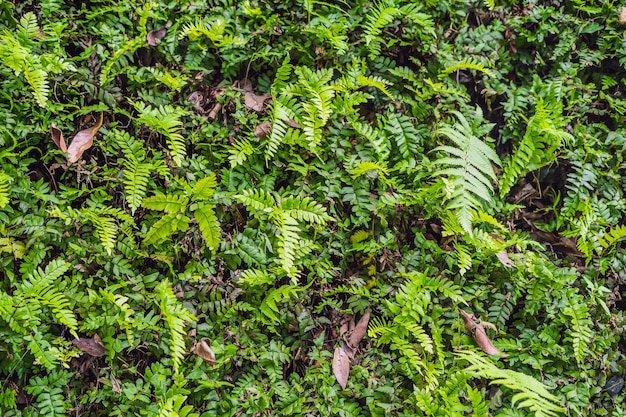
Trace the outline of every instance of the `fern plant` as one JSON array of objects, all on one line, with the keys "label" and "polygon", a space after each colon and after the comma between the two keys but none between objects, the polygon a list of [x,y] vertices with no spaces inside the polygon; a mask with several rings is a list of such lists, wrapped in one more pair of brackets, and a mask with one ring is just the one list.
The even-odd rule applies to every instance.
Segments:
[{"label": "fern plant", "polygon": [[479,138],[489,132],[494,125],[490,124],[480,125],[482,121],[482,111],[477,107],[475,120],[471,125],[463,115],[457,112],[454,113],[459,121],[452,126],[445,126],[437,130],[436,134],[444,136],[452,141],[452,145],[442,145],[433,150],[443,152],[443,156],[433,162],[437,165],[445,166],[435,172],[435,176],[444,176],[447,189],[447,209],[452,210],[465,231],[471,234],[473,212],[484,208],[494,203],[494,184],[497,180],[492,163],[500,166],[500,159],[493,149]]},{"label": "fern plant", "polygon": [[185,343],[185,335],[186,337],[185,327],[196,320],[195,316],[184,307],[182,305],[174,294],[170,284],[167,280],[162,280],[155,288],[155,299],[158,303],[161,314],[164,321],[168,326],[168,331],[169,337],[168,344],[174,372],[178,373],[187,351]]},{"label": "fern plant", "polygon": [[138,101],[134,106],[138,112],[137,121],[162,134],[166,139],[167,144],[172,160],[176,166],[180,166],[187,153],[185,139],[179,132],[183,124],[181,117],[188,114],[184,109],[167,105],[163,105],[156,108]]},{"label": "fern plant", "polygon": [[152,225],[144,238],[144,244],[159,244],[178,232],[183,232],[187,230],[191,220],[187,214],[191,211],[204,240],[205,246],[214,252],[218,247],[221,239],[221,231],[218,219],[215,212],[215,205],[212,200],[217,186],[215,174],[212,173],[190,185],[186,183],[184,193],[166,194],[159,193],[143,199],[142,206],[148,209],[164,212],[163,216]]},{"label": "fern plant", "polygon": [[543,384],[531,376],[522,373],[500,368],[488,359],[470,351],[462,351],[455,354],[460,359],[468,361],[471,365],[466,369],[472,376],[490,379],[492,383],[498,384],[519,392],[512,397],[513,406],[517,403],[517,407],[529,408],[537,417],[552,417],[561,415],[565,412],[564,408],[560,405],[560,399],[549,391]]},{"label": "fern plant", "polygon": [[247,207],[253,216],[262,221],[269,221],[276,231],[276,245],[278,250],[280,267],[289,277],[295,277],[298,271],[296,267],[296,258],[308,253],[312,248],[312,242],[305,239],[301,229],[301,222],[322,226],[332,219],[326,212],[324,207],[309,197],[282,195],[257,189],[244,190],[234,197]]},{"label": "fern plant", "polygon": [[505,165],[500,182],[500,195],[505,196],[521,177],[555,161],[558,155],[557,151],[563,143],[573,140],[573,136],[562,129],[568,121],[562,115],[562,106],[554,100],[547,102],[540,98],[536,104],[535,113],[529,121],[523,138]]}]

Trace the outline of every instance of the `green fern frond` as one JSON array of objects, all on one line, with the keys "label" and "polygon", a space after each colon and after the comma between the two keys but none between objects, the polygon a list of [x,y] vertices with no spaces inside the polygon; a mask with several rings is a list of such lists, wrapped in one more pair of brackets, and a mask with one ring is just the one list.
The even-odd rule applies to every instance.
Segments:
[{"label": "green fern frond", "polygon": [[284,213],[297,220],[320,225],[324,225],[332,219],[327,213],[325,208],[320,204],[311,198],[309,197],[283,196],[278,199],[277,203]]},{"label": "green fern frond", "polygon": [[77,337],[78,323],[75,315],[70,308],[71,304],[67,296],[63,293],[55,286],[55,282],[68,271],[70,265],[66,262],[57,259],[50,262],[43,270],[39,268],[28,277],[26,279],[19,288],[18,294],[26,298],[31,298],[36,300],[50,309],[60,324],[67,326],[73,336]]},{"label": "green fern frond", "polygon": [[168,281],[163,279],[155,288],[155,298],[159,305],[161,316],[168,326],[170,356],[173,364],[174,372],[178,373],[180,365],[184,359],[187,352],[185,341],[186,334],[185,329],[188,323],[196,321],[195,316],[184,307],[177,299]]},{"label": "green fern frond", "polygon": [[175,233],[187,230],[190,221],[189,217],[179,213],[169,212],[164,215],[156,222],[152,226],[146,234],[144,238],[144,243],[149,244],[157,244],[163,242]]},{"label": "green fern frond", "polygon": [[[437,130],[437,134],[445,136],[452,141],[455,146],[446,145],[437,147],[434,151],[443,151],[446,155],[436,160],[434,164],[447,166],[435,172],[436,176],[447,176],[451,187],[448,205],[448,209],[454,210],[460,223],[466,231],[471,232],[472,210],[482,209],[483,203],[491,204],[494,200],[494,188],[493,183],[497,181],[492,164],[500,165],[499,157],[492,148],[475,136],[473,129],[462,114],[454,112],[459,122],[452,126],[445,126]],[[478,110],[477,115],[481,118],[482,114]]]},{"label": "green fern frond", "polygon": [[370,53],[370,58],[375,58],[380,52],[382,39],[381,34],[383,28],[391,23],[396,17],[400,15],[401,11],[395,4],[394,0],[381,0],[373,4],[375,5],[367,12],[367,19],[364,25],[364,35],[365,43]]},{"label": "green fern frond", "polygon": [[351,126],[356,133],[366,138],[373,148],[380,160],[384,161],[388,159],[391,151],[391,145],[387,136],[381,131],[367,124],[359,122],[352,122]]},{"label": "green fern frond", "polygon": [[572,327],[570,333],[567,337],[572,340],[576,361],[580,364],[584,364],[585,356],[589,353],[588,349],[593,333],[591,327],[592,323],[590,317],[588,308],[583,297],[570,288],[565,298],[567,305],[563,310],[563,314],[571,318]]},{"label": "green fern frond", "polygon": [[235,196],[237,200],[253,211],[258,213],[265,212],[267,213],[272,211],[272,209],[275,205],[275,200],[272,194],[261,189],[251,189],[249,190],[244,190],[239,194]]},{"label": "green fern frond", "polygon": [[47,102],[50,89],[48,83],[48,73],[41,69],[35,69],[26,68],[24,71],[24,76],[26,80],[32,88],[32,92],[38,104],[42,107],[46,107]]},{"label": "green fern frond", "polygon": [[185,140],[179,132],[184,123],[179,119],[183,116],[187,115],[187,111],[181,108],[166,105],[155,108],[140,102],[133,104],[138,112],[137,121],[162,134],[165,136],[170,154],[176,166],[180,166],[187,153]]},{"label": "green fern frond", "polygon": [[476,377],[489,379],[494,384],[503,385],[512,390],[519,392],[512,397],[512,402],[514,406],[517,402],[517,407],[529,408],[537,417],[555,417],[566,411],[559,404],[559,398],[549,392],[543,384],[532,377],[521,373],[506,369],[501,369],[488,359],[470,351],[462,351],[454,354],[460,359],[467,360],[471,365],[465,370]]},{"label": "green fern frond", "polygon": [[4,172],[0,171],[0,208],[6,207],[10,202],[10,176]]},{"label": "green fern frond", "polygon": [[485,66],[485,65],[476,58],[472,57],[467,57],[469,58],[465,58],[451,66],[447,66],[440,71],[440,77],[443,76],[448,75],[457,71],[465,69],[475,70],[483,73],[489,77],[496,78],[496,74]]},{"label": "green fern frond", "polygon": [[123,179],[127,202],[132,214],[141,206],[143,198],[146,196],[149,181],[152,170],[152,164],[146,163],[139,163],[135,157],[131,155],[126,157],[124,165]]},{"label": "green fern frond", "polygon": [[280,321],[278,314],[280,313],[278,303],[291,298],[297,295],[298,287],[291,285],[284,285],[279,288],[270,290],[259,307],[259,310],[273,323],[277,323]]},{"label": "green fern frond", "polygon": [[403,158],[406,159],[412,158],[417,154],[420,149],[421,135],[414,126],[411,118],[403,114],[389,113],[385,125],[385,129],[395,141],[399,151]]},{"label": "green fern frond", "polygon": [[281,266],[288,276],[293,277],[296,272],[294,267],[296,256],[296,250],[299,244],[299,236],[300,230],[297,220],[284,212],[275,217],[275,223],[279,231],[278,242],[278,250],[281,262]]},{"label": "green fern frond", "polygon": [[391,83],[379,76],[370,76],[358,75],[355,80],[362,86],[366,86],[373,87],[377,89],[383,93],[392,100],[394,98],[387,88]]},{"label": "green fern frond", "polygon": [[212,252],[219,248],[221,237],[221,230],[219,222],[212,206],[207,204],[198,207],[194,212],[194,216],[198,224],[206,245]]},{"label": "green fern frond", "polygon": [[184,212],[189,201],[189,199],[182,195],[173,195],[160,193],[144,199],[142,203],[142,207],[153,210],[162,211],[168,213]]},{"label": "green fern frond", "polygon": [[555,161],[558,155],[556,153],[562,142],[572,140],[572,135],[562,130],[566,123],[566,119],[562,116],[561,103],[549,102],[539,99],[536,105],[535,113],[528,123],[525,135],[504,167],[500,185],[500,195],[505,196],[521,177]]},{"label": "green fern frond", "polygon": [[239,285],[248,285],[252,286],[259,285],[270,284],[274,282],[275,278],[274,274],[270,273],[270,272],[263,269],[249,269],[242,271],[238,281]]},{"label": "green fern frond", "polygon": [[287,55],[278,69],[271,87],[272,94],[280,94],[287,84],[293,72],[293,65],[289,64],[290,59],[290,55]]},{"label": "green fern frond", "polygon": [[206,201],[210,199],[214,194],[217,186],[217,182],[215,173],[211,173],[206,176],[198,180],[194,185],[192,191],[191,199],[194,201]]},{"label": "green fern frond", "polygon": [[610,229],[605,232],[604,236],[598,238],[599,243],[601,244],[603,248],[607,248],[613,245],[626,239],[626,225],[619,225]]},{"label": "green fern frond", "polygon": [[268,161],[273,158],[281,144],[287,141],[289,137],[289,128],[287,123],[291,119],[295,121],[300,119],[302,110],[301,105],[296,99],[292,97],[280,96],[275,99],[272,109],[272,129],[266,145],[267,148],[265,157],[267,162]]},{"label": "green fern frond", "polygon": [[36,331],[33,335],[24,335],[24,340],[28,342],[27,345],[28,348],[35,358],[36,363],[40,364],[50,371],[54,369],[59,364],[60,358],[60,351],[46,340]]}]

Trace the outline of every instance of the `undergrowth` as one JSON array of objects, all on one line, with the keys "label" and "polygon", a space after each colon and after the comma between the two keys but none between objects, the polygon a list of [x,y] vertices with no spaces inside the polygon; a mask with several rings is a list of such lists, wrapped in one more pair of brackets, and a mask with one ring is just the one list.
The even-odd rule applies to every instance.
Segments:
[{"label": "undergrowth", "polygon": [[[393,0],[340,2],[300,1],[70,1],[0,2],[0,367],[0,409],[2,416],[312,416],[624,416],[624,341],[626,142],[625,120],[626,56],[623,40],[626,10],[618,1],[486,2]],[[91,140],[70,160],[60,139],[77,148],[81,139]],[[349,322],[371,314],[367,331]]]}]

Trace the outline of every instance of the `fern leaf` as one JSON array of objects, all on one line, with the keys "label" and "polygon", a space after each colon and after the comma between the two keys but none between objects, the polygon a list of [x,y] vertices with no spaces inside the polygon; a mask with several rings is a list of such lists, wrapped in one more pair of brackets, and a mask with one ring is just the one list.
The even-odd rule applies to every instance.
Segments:
[{"label": "fern leaf", "polygon": [[180,166],[187,153],[185,140],[179,132],[184,123],[179,119],[188,113],[183,109],[167,105],[156,108],[142,103],[135,103],[135,107],[139,113],[137,121],[162,134],[165,136],[170,153],[176,166]]},{"label": "fern leaf", "polygon": [[247,207],[247,208],[257,212],[271,212],[275,204],[275,200],[271,193],[265,191],[260,189],[254,189],[250,190],[244,190],[239,194],[234,197]]},{"label": "fern leaf", "polygon": [[32,92],[34,97],[37,102],[41,107],[45,108],[47,104],[49,92],[48,79],[47,81],[48,74],[44,70],[40,69],[31,69],[29,68],[24,70],[24,76],[27,81],[32,88]]},{"label": "fern leaf", "polygon": [[8,174],[0,171],[0,208],[6,207],[10,202],[10,191],[9,182],[10,178]]},{"label": "fern leaf", "polygon": [[206,245],[212,252],[219,248],[221,237],[221,231],[219,223],[213,207],[209,203],[198,207],[194,212],[194,216],[198,224]]},{"label": "fern leaf", "polygon": [[434,151],[442,151],[447,155],[436,160],[434,164],[448,166],[435,172],[435,175],[448,177],[452,187],[451,194],[447,208],[455,210],[459,221],[466,231],[471,232],[472,210],[481,209],[484,203],[493,203],[494,183],[496,178],[492,164],[500,165],[500,160],[494,150],[474,135],[473,129],[462,114],[455,112],[459,122],[452,127],[447,126],[439,129],[436,133],[447,137],[457,146],[439,146]]},{"label": "fern leaf", "polygon": [[404,159],[408,159],[414,157],[420,149],[421,136],[413,124],[410,118],[404,114],[390,113],[387,118],[385,129],[395,141],[399,151]]},{"label": "fern leaf", "polygon": [[570,294],[565,299],[568,304],[563,310],[563,314],[570,317],[572,326],[569,337],[572,341],[576,361],[580,364],[584,363],[585,356],[588,352],[588,347],[592,337],[591,322],[587,305],[581,295],[573,293],[573,290],[569,290]]},{"label": "fern leaf", "polygon": [[127,155],[124,168],[123,178],[127,202],[132,214],[141,206],[143,200],[146,195],[151,172],[152,172],[152,164],[146,163],[139,163],[134,155]]},{"label": "fern leaf", "polygon": [[50,371],[58,365],[60,357],[60,353],[58,349],[54,347],[46,340],[41,337],[36,331],[33,335],[28,335],[24,336],[24,340],[28,342],[27,346],[28,348],[35,358],[36,363],[40,364]]},{"label": "fern leaf", "polygon": [[300,197],[288,196],[286,197],[281,197],[278,202],[280,207],[287,215],[296,219],[297,220],[320,225],[325,225],[328,221],[332,219],[326,212],[326,209],[320,204],[314,200],[308,197]]},{"label": "fern leaf", "polygon": [[187,322],[193,322],[196,320],[195,316],[184,307],[180,303],[174,294],[172,288],[167,280],[162,280],[155,288],[155,295],[158,302],[162,317],[168,326],[169,344],[170,353],[175,373],[178,373],[180,365],[184,359],[187,352],[185,344],[185,338],[186,334],[185,329]]},{"label": "fern leaf", "polygon": [[381,77],[377,76],[368,76],[360,75],[356,77],[356,81],[362,86],[368,86],[373,87],[377,89],[383,93],[388,97],[393,100],[393,96],[388,90],[387,86],[391,85],[391,83]]},{"label": "fern leaf", "polygon": [[156,244],[165,240],[177,232],[187,230],[190,219],[186,216],[182,214],[172,213],[167,213],[157,221],[146,234],[144,238],[144,243],[149,244]]},{"label": "fern leaf", "polygon": [[148,209],[162,211],[169,213],[184,212],[189,201],[184,195],[168,195],[160,193],[144,199],[142,203],[143,207]]},{"label": "fern leaf", "polygon": [[440,73],[442,75],[448,75],[455,72],[460,70],[465,69],[475,70],[483,73],[489,77],[496,78],[496,74],[488,68],[476,58],[472,57],[468,57],[463,59],[455,64],[450,66],[446,66]]},{"label": "fern leaf", "polygon": [[276,222],[279,233],[278,240],[279,254],[283,270],[287,272],[288,276],[293,277],[296,272],[294,268],[296,255],[296,250],[298,246],[299,234],[300,230],[297,221],[292,217],[286,213],[282,212]]},{"label": "fern leaf", "polygon": [[194,185],[192,192],[192,201],[206,201],[214,195],[215,189],[217,185],[216,176],[213,172],[205,177],[197,181]]},{"label": "fern leaf", "polygon": [[270,290],[261,304],[259,310],[268,318],[273,322],[276,323],[280,321],[278,316],[279,312],[278,303],[286,299],[288,299],[296,295],[298,288],[292,285],[284,285],[279,288]]},{"label": "fern leaf", "polygon": [[280,94],[287,84],[288,81],[292,74],[293,70],[293,66],[289,62],[291,57],[286,56],[281,65],[278,69],[271,87],[272,94]]},{"label": "fern leaf", "polygon": [[538,416],[553,417],[557,416],[565,411],[559,404],[559,398],[549,392],[543,384],[532,377],[515,371],[499,368],[488,359],[470,351],[462,351],[455,354],[458,358],[466,360],[471,364],[466,370],[476,377],[490,379],[492,383],[505,386],[510,389],[516,391],[521,391],[512,397],[513,404],[519,402],[516,406],[528,408]]},{"label": "fern leaf", "polygon": [[608,230],[603,236],[598,238],[599,243],[601,244],[603,248],[607,248],[617,243],[626,239],[626,225],[618,225]]}]

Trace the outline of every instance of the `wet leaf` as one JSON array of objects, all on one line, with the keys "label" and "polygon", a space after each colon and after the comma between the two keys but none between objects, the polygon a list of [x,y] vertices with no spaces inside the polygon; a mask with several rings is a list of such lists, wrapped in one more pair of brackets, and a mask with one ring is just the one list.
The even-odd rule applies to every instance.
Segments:
[{"label": "wet leaf", "polygon": [[202,358],[204,360],[211,363],[216,363],[215,355],[211,349],[209,339],[205,338],[202,338],[199,343],[195,343],[191,350],[191,352]]},{"label": "wet leaf", "polygon": [[72,343],[82,351],[87,354],[94,357],[99,357],[105,355],[105,348],[103,343],[97,334],[92,338],[79,338],[72,341]]},{"label": "wet leaf", "polygon": [[472,333],[472,335],[480,348],[486,353],[490,355],[494,355],[499,354],[504,357],[509,355],[504,354],[495,347],[487,335],[484,326],[481,322],[474,314],[468,313],[463,310],[459,310],[465,322],[465,328]]},{"label": "wet leaf", "polygon": [[50,129],[52,138],[55,143],[63,152],[67,152],[67,146],[62,133],[60,129],[59,129],[53,124],[51,124]]},{"label": "wet leaf", "polygon": [[96,125],[90,128],[79,131],[73,139],[67,150],[68,156],[67,155],[68,165],[77,162],[81,158],[83,153],[93,145],[93,138],[101,126],[103,121],[103,113],[100,113],[99,121]]},{"label": "wet leaf", "polygon": [[335,348],[332,366],[333,372],[340,386],[345,389],[347,382],[350,369],[350,359],[342,343],[342,346]]},{"label": "wet leaf", "polygon": [[147,41],[148,45],[153,46],[157,46],[160,40],[165,36],[167,32],[166,28],[159,28],[161,29],[150,31],[147,35]]},{"label": "wet leaf", "polygon": [[253,91],[247,91],[244,95],[245,100],[244,102],[245,106],[257,112],[262,112],[264,105],[264,101],[270,97],[266,94],[260,95],[255,94]]}]

